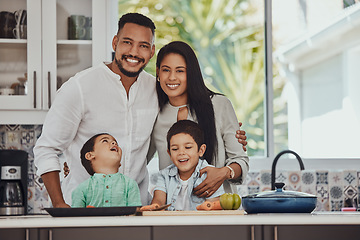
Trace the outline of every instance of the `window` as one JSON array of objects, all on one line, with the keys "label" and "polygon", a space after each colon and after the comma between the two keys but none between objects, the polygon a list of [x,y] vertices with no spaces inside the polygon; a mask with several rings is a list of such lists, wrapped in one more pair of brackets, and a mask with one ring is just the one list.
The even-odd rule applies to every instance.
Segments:
[{"label": "window", "polygon": [[[342,0],[229,0],[218,1],[214,0],[193,1],[151,0],[147,1],[129,0],[119,0],[119,15],[129,12],[140,12],[152,18],[157,26],[156,39],[157,50],[167,43],[174,40],[182,40],[190,44],[195,50],[199,59],[207,86],[213,90],[225,94],[232,102],[239,120],[242,121],[248,137],[248,153],[252,158],[273,159],[275,154],[285,149],[295,150],[304,158],[357,158],[359,154],[357,137],[360,133],[360,82],[358,78],[360,70],[357,66],[360,59],[360,5],[358,1]],[[145,69],[155,75],[155,57]],[[269,168],[260,165],[264,163],[258,160],[259,168]],[[266,87],[273,86],[272,90]]]},{"label": "window", "polygon": [[[222,0],[192,1],[188,0],[182,1],[165,0],[147,1],[131,1],[119,0],[120,16],[127,12],[140,12],[150,17],[155,23],[157,27],[156,34],[156,49],[159,50],[163,45],[175,40],[182,40],[191,45],[197,54],[207,86],[214,91],[226,95],[232,102],[238,118],[242,122],[248,138],[248,155],[264,157],[266,153],[265,140],[265,128],[266,124],[265,117],[265,71],[264,10],[264,0]],[[155,75],[155,58],[153,58],[145,70]]]},{"label": "window", "polygon": [[305,158],[352,158],[359,157],[360,113],[360,83],[359,79],[360,71],[358,64],[360,60],[360,5],[353,1],[331,0],[308,1],[304,0],[273,0],[273,43],[276,50],[274,54],[274,66],[278,66],[281,73],[278,77],[284,79],[286,84],[283,90],[283,96],[288,104],[289,140],[288,138],[289,147],[297,151]]}]

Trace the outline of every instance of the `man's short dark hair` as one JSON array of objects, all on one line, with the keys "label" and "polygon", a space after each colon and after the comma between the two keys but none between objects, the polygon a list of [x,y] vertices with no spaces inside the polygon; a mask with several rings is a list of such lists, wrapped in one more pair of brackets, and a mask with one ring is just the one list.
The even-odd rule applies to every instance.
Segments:
[{"label": "man's short dark hair", "polygon": [[107,133],[101,133],[93,136],[84,144],[80,152],[81,163],[90,175],[94,175],[95,172],[94,171],[91,164],[91,161],[87,160],[85,156],[86,154],[87,153],[93,151],[94,149],[95,142],[96,138],[102,135],[110,135]]},{"label": "man's short dark hair", "polygon": [[128,14],[124,14],[119,20],[118,25],[118,33],[119,33],[126,23],[132,23],[149,28],[150,28],[154,37],[155,33],[155,29],[156,29],[154,22],[149,18],[141,14],[137,13],[126,13]]},{"label": "man's short dark hair", "polygon": [[177,134],[183,133],[185,134],[189,134],[194,140],[197,144],[199,149],[202,144],[204,144],[204,135],[202,130],[198,124],[197,123],[190,120],[179,120],[179,121],[173,124],[169,130],[167,134],[167,147],[169,151],[170,149],[170,141],[171,137]]}]

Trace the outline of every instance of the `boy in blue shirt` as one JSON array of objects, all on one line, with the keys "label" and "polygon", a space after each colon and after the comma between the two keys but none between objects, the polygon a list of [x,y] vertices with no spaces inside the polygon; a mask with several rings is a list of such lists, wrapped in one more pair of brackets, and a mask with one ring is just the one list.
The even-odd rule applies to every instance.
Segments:
[{"label": "boy in blue shirt", "polygon": [[72,193],[72,207],[103,207],[126,206],[141,206],[140,192],[136,181],[122,174],[118,171],[120,166],[122,151],[114,137],[105,133],[101,133],[90,138],[83,146],[80,153],[82,164],[91,176],[90,178],[80,184]]},{"label": "boy in blue shirt", "polygon": [[[189,120],[181,120],[172,125],[167,134],[167,150],[173,163],[168,167],[160,171],[151,204],[150,209],[157,205],[172,204],[167,210],[196,210],[196,206],[201,204],[207,199],[203,198],[200,198],[193,194],[193,189],[201,183],[206,177],[206,173],[200,176],[200,169],[201,169],[209,165],[206,160],[200,159],[203,155],[205,153],[206,147],[202,130],[197,123]],[[217,197],[224,193],[223,185],[211,197]]]}]

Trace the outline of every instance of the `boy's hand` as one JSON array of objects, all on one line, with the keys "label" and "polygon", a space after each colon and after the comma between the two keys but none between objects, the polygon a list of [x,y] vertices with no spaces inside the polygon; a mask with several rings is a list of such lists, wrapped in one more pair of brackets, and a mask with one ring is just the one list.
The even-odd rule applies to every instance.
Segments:
[{"label": "boy's hand", "polygon": [[151,211],[155,209],[159,208],[159,204],[155,203],[154,204],[143,206],[140,208],[140,211]]},{"label": "boy's hand", "polygon": [[227,168],[217,168],[208,166],[200,170],[200,177],[203,173],[207,172],[207,176],[205,180],[193,190],[193,193],[199,197],[208,198],[216,192],[226,179],[226,177],[228,170]]}]

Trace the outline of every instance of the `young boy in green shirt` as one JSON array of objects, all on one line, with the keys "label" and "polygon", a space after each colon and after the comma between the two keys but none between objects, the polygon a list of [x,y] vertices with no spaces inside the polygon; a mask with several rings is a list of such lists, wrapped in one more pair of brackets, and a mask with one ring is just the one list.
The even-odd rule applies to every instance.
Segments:
[{"label": "young boy in green shirt", "polygon": [[122,151],[114,137],[106,133],[101,133],[90,138],[83,146],[80,153],[82,164],[91,176],[90,178],[80,184],[72,193],[72,207],[104,207],[127,206],[141,206],[140,192],[136,181],[120,173],[119,170],[122,153]]}]

